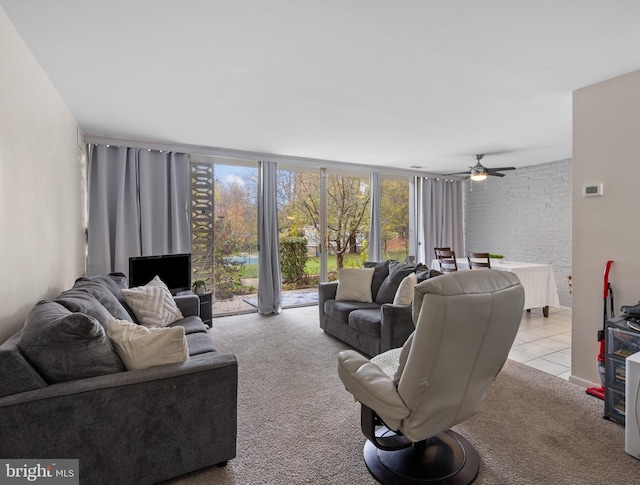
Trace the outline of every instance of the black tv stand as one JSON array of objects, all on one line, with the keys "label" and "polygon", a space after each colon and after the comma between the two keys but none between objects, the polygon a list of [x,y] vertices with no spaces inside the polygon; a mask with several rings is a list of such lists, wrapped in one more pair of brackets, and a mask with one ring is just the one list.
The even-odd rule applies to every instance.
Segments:
[{"label": "black tv stand", "polygon": [[213,292],[206,292],[202,294],[196,294],[199,298],[200,302],[200,317],[203,322],[208,328],[212,328],[212,310],[213,298],[212,300]]}]

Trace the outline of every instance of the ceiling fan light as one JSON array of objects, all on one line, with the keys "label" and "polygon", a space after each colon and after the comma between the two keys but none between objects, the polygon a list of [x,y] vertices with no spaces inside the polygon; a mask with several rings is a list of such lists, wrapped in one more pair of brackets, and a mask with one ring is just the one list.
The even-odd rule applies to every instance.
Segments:
[{"label": "ceiling fan light", "polygon": [[487,179],[487,174],[485,173],[472,173],[470,176],[470,180],[478,182],[483,181]]}]

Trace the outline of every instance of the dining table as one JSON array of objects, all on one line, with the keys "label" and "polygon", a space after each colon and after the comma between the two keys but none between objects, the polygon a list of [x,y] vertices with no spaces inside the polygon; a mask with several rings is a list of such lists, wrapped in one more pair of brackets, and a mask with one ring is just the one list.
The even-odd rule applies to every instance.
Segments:
[{"label": "dining table", "polygon": [[[544,317],[549,317],[549,307],[559,307],[559,300],[555,278],[552,266],[549,264],[507,261],[499,259],[491,259],[491,269],[512,272],[518,277],[523,287],[525,295],[525,300],[524,307],[528,312],[533,308],[542,308]],[[470,270],[467,258],[456,258],[456,263],[459,270]],[[431,264],[431,268],[438,270],[441,268],[438,260],[434,259]],[[480,269],[476,269],[472,271],[483,271]]]}]

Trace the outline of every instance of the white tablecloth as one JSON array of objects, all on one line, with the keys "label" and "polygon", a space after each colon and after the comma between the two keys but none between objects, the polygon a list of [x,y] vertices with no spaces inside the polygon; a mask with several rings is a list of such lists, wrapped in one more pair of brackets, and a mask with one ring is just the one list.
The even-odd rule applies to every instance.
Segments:
[{"label": "white tablecloth", "polygon": [[[505,261],[491,260],[491,268],[496,270],[509,271],[517,275],[520,280],[525,292],[525,309],[538,308],[548,306],[555,307],[559,307],[559,301],[556,283],[552,267],[547,264],[529,263]],[[466,258],[455,259],[459,270],[468,270],[469,266]],[[439,271],[440,266],[437,260],[433,260],[430,267]]]}]

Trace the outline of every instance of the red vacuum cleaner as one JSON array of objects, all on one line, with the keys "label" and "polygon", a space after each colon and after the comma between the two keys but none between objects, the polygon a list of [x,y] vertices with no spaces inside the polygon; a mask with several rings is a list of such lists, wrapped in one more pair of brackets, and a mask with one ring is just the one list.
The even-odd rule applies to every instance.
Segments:
[{"label": "red vacuum cleaner", "polygon": [[607,307],[607,300],[609,300],[610,306],[610,316],[614,318],[614,305],[612,288],[609,282],[609,273],[613,261],[609,260],[606,264],[604,274],[603,296],[604,302],[603,325],[603,329],[598,331],[597,337],[600,344],[599,351],[596,362],[601,384],[601,387],[595,387],[587,388],[586,393],[598,398],[604,400],[605,396],[604,386],[605,376],[605,338],[606,322],[609,317]]}]

